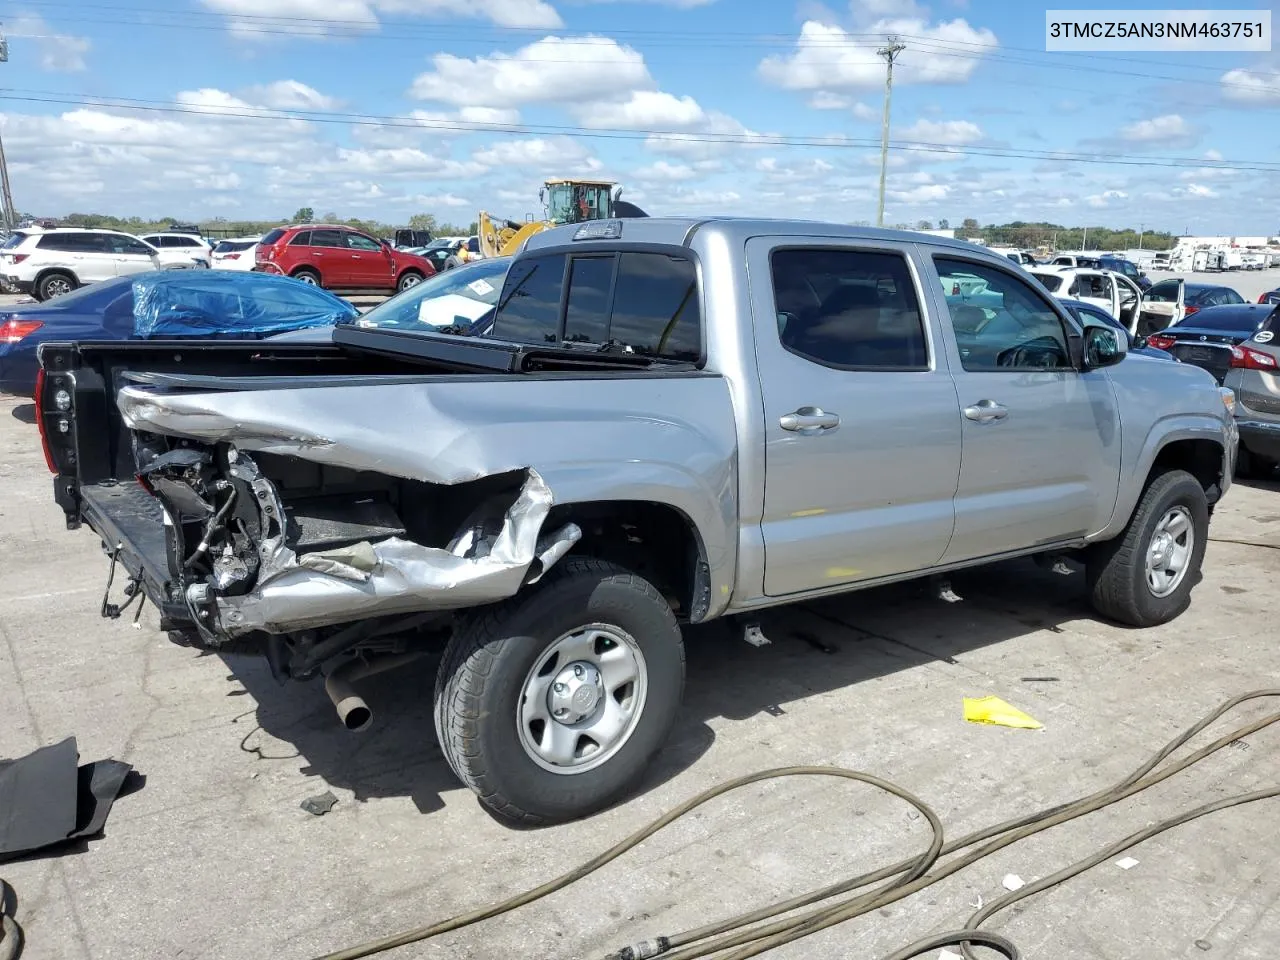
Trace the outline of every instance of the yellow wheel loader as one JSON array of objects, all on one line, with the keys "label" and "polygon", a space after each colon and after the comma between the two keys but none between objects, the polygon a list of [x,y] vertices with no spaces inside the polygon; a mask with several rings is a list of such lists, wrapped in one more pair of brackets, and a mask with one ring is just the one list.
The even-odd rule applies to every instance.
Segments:
[{"label": "yellow wheel loader", "polygon": [[509,256],[519,251],[529,237],[554,226],[603,219],[641,217],[648,216],[635,205],[619,199],[622,190],[611,181],[581,180],[557,178],[546,180],[540,194],[547,216],[544,220],[515,221],[496,217],[482,210],[478,216],[479,244],[481,255],[485,257]]}]

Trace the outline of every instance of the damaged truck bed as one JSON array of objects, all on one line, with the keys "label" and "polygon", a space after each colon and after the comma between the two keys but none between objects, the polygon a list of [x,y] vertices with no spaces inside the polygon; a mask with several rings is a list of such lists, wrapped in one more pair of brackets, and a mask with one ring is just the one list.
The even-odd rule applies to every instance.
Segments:
[{"label": "damaged truck bed", "polygon": [[[679,708],[684,664],[680,625],[734,614],[753,638],[755,609],[1016,556],[1083,560],[1092,601],[1102,614],[1140,626],[1163,622],[1185,610],[1204,548],[1211,505],[1229,487],[1236,442],[1228,395],[1199,369],[1129,357],[1110,329],[1084,330],[1005,261],[968,245],[823,224],[635,219],[544,231],[512,263],[495,309],[492,340],[380,324],[377,309],[327,342],[150,341],[43,345],[37,399],[42,440],[68,527],[90,526],[101,539],[123,603],[102,602],[107,617],[146,597],[176,640],[215,652],[262,654],[281,681],[321,679],[347,727],[363,728],[372,714],[351,683],[424,654],[439,654],[434,727],[447,762],[494,812],[516,821],[556,821],[597,811],[632,788],[664,741]],[[969,303],[949,276],[979,277],[986,290]]]}]

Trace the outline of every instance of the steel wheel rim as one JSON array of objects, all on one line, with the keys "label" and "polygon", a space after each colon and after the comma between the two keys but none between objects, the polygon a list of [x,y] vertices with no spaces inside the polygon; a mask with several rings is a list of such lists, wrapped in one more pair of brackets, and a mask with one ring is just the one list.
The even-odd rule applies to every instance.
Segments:
[{"label": "steel wheel rim", "polygon": [[71,283],[67,280],[60,277],[55,277],[46,282],[45,289],[48,297],[51,298],[69,293],[73,289]]},{"label": "steel wheel rim", "polygon": [[400,290],[406,290],[418,285],[422,279],[415,275],[410,275],[403,278],[400,283]]},{"label": "steel wheel rim", "polygon": [[318,281],[311,273],[301,273],[296,277],[299,281],[309,285],[318,285]]},{"label": "steel wheel rim", "polygon": [[539,655],[525,678],[515,712],[520,742],[527,756],[542,769],[561,775],[574,775],[595,769],[614,757],[630,739],[643,713],[647,695],[647,665],[635,639],[615,625],[592,623],[562,634]]},{"label": "steel wheel rim", "polygon": [[1179,588],[1191,566],[1191,558],[1195,545],[1195,531],[1190,511],[1186,506],[1178,505],[1167,510],[1157,525],[1150,539],[1145,552],[1145,571],[1147,586],[1152,595],[1157,598],[1166,598]]}]

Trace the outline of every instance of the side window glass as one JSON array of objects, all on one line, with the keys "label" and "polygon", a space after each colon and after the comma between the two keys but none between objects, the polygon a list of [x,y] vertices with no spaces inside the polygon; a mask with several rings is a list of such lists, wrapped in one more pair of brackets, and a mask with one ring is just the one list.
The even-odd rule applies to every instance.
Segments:
[{"label": "side window glass", "polygon": [[617,258],[613,256],[576,257],[571,260],[569,292],[566,307],[565,340],[570,341],[605,343],[609,335],[609,321],[610,297]]},{"label": "side window glass", "polygon": [[520,260],[514,263],[507,277],[491,334],[494,338],[533,343],[558,343],[561,292],[565,261],[564,254]]},{"label": "side window glass", "polygon": [[299,247],[306,247],[311,245],[312,231],[299,231],[291,240],[289,244],[290,247],[298,246]]},{"label": "side window glass", "polygon": [[345,246],[341,232],[336,230],[313,230],[311,234],[310,246],[315,247],[324,247],[333,248]]},{"label": "side window glass", "polygon": [[620,254],[608,336],[610,340],[629,346],[640,354],[695,362],[702,356],[701,319],[696,270],[690,260],[663,254],[625,252]]},{"label": "side window glass", "polygon": [[[890,370],[927,370],[928,356],[916,290],[904,256],[894,253],[822,248],[777,250],[772,256],[771,269],[781,343],[787,350],[816,363],[841,369]],[[972,288],[971,277],[944,278],[944,289]]]},{"label": "side window glass", "polygon": [[132,237],[117,235],[107,235],[107,245],[114,254],[152,256],[152,249],[140,241]]},{"label": "side window glass", "polygon": [[963,366],[966,371],[1007,371],[1072,368],[1066,334],[1060,319],[1047,300],[1020,278],[984,264],[946,257],[935,257],[935,266],[942,276],[963,271],[983,280],[981,293],[946,297]]},{"label": "side window glass", "polygon": [[380,244],[368,237],[360,234],[352,233],[346,233],[347,246],[352,249],[367,251],[377,251],[381,249]]}]

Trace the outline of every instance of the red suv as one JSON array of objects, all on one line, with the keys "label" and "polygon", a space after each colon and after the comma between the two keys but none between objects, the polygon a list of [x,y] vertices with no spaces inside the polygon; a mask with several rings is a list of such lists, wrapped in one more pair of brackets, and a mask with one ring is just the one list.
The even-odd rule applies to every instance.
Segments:
[{"label": "red suv", "polygon": [[405,290],[437,272],[431,262],[422,257],[397,251],[388,244],[342,225],[299,225],[273,229],[264,236],[256,248],[255,271],[291,276],[304,282],[332,289],[360,289]]}]

